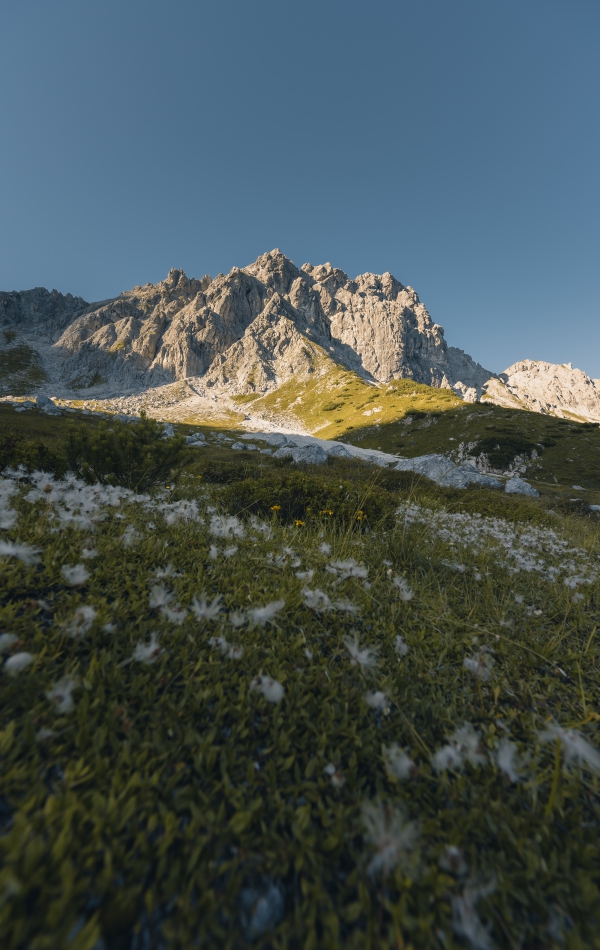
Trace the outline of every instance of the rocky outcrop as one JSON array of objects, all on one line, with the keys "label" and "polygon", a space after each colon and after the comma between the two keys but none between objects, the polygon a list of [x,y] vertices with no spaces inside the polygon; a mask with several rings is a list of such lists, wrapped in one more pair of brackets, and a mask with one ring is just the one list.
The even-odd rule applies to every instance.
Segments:
[{"label": "rocky outcrop", "polygon": [[28,344],[46,349],[42,356],[54,388],[68,395],[82,387],[92,387],[97,395],[121,394],[182,379],[195,380],[196,388],[225,389],[232,394],[267,392],[293,376],[302,377],[318,370],[325,356],[373,381],[385,382],[402,376],[435,386],[452,387],[464,398],[477,398],[490,374],[461,351],[447,346],[442,327],[434,323],[413,289],[404,286],[390,274],[365,274],[353,279],[329,264],[298,268],[277,249],[244,268],[233,268],[229,274],[193,280],[174,268],[163,282],[136,287],[114,299],[96,304],[45,290],[0,295],[5,321],[29,338]]},{"label": "rocky outcrop", "polygon": [[554,364],[541,361],[525,360],[514,364],[497,378],[489,381],[485,388],[484,400],[509,407],[522,408],[570,419],[600,422],[600,380],[592,379],[579,369],[574,369],[571,364]]}]

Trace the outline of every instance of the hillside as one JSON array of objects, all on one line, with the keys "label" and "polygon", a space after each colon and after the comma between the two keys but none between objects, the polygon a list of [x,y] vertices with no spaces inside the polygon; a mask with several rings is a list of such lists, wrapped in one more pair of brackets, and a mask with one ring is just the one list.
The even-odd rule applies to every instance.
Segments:
[{"label": "hillside", "polygon": [[[0,713],[0,848],[3,946],[92,950],[178,947],[361,950],[597,947],[599,845],[598,614],[600,539],[596,512],[583,516],[550,490],[535,500],[480,488],[441,488],[419,476],[334,457],[319,467],[299,466],[261,451],[234,451],[234,431],[205,428],[205,443],[152,488],[59,477],[69,421],[106,440],[111,430],[128,445],[136,426],[76,414],[52,416],[0,406],[1,451],[59,474],[0,472]],[[525,413],[561,429],[573,444],[599,430]],[[416,438],[430,438],[445,420],[424,415],[414,420]],[[449,405],[445,414],[487,413],[495,407]],[[40,463],[39,439],[48,445]]]}]

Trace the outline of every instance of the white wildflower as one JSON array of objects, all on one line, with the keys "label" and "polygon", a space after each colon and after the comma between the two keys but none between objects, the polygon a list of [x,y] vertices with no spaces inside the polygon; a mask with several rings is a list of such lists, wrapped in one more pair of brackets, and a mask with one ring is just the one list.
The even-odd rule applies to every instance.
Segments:
[{"label": "white wildflower", "polygon": [[250,690],[257,690],[261,692],[267,701],[274,703],[279,703],[283,697],[284,693],[284,688],[282,684],[270,677],[260,674],[251,681]]},{"label": "white wildflower", "polygon": [[600,775],[600,754],[597,749],[584,739],[580,732],[574,729],[566,729],[555,723],[550,723],[539,737],[542,742],[560,741],[565,755],[565,762],[567,766],[575,763],[586,766],[592,772]]},{"label": "white wildflower", "polygon": [[132,526],[128,526],[121,537],[121,541],[124,547],[128,548],[132,546],[141,538],[141,534]]},{"label": "white wildflower", "polygon": [[241,539],[245,536],[245,530],[241,522],[234,516],[227,516],[213,515],[211,519],[209,531],[214,537],[229,537],[230,535]]},{"label": "white wildflower", "polygon": [[331,547],[328,543],[324,542],[322,542],[319,547],[319,552],[323,555],[328,557],[331,553]]},{"label": "white wildflower", "polygon": [[20,560],[25,564],[29,566],[37,564],[40,560],[39,556],[41,551],[26,544],[17,544],[10,542],[2,541],[0,544],[0,558],[14,557]]},{"label": "white wildflower", "polygon": [[81,606],[74,613],[70,626],[70,636],[74,638],[85,635],[89,630],[96,616],[96,611],[93,607],[87,606]]},{"label": "white wildflower", "polygon": [[241,611],[236,610],[230,613],[228,618],[230,623],[234,628],[238,628],[244,625],[247,621],[245,614]]},{"label": "white wildflower", "polygon": [[394,646],[395,651],[398,656],[405,656],[409,652],[409,648],[407,644],[402,636],[398,634],[395,639]]},{"label": "white wildflower", "polygon": [[360,611],[358,607],[350,602],[349,600],[344,598],[336,601],[332,605],[334,609],[341,613],[344,613],[353,616],[357,616]]},{"label": "white wildflower", "polygon": [[365,700],[370,707],[376,711],[382,711],[385,713],[389,712],[390,704],[389,697],[383,691],[367,691],[365,694]]},{"label": "white wildflower", "polygon": [[129,661],[124,662],[140,662],[146,664],[154,663],[157,658],[163,651],[158,642],[157,635],[153,633],[148,644],[139,641]]},{"label": "white wildflower", "polygon": [[0,635],[0,655],[5,653],[9,651],[13,644],[17,642],[18,638],[16,635],[9,633],[5,633]]},{"label": "white wildflower", "polygon": [[285,607],[285,599],[280,600],[272,602],[262,607],[253,608],[248,611],[248,617],[253,624],[264,625],[267,623],[272,623],[277,614]]},{"label": "white wildflower", "polygon": [[353,665],[357,665],[363,670],[375,668],[378,662],[378,652],[376,648],[368,647],[361,648],[358,640],[358,636],[355,632],[353,637],[344,637],[343,641],[351,657]]},{"label": "white wildflower", "polygon": [[155,573],[155,577],[160,580],[165,579],[169,577],[176,577],[181,575],[175,571],[175,569],[171,563],[169,563],[164,567],[156,569]]},{"label": "white wildflower", "polygon": [[72,692],[78,685],[79,681],[75,678],[65,677],[56,683],[47,691],[45,695],[55,707],[55,711],[62,714],[71,712],[74,708],[74,703],[72,697]]},{"label": "white wildflower", "polygon": [[462,896],[452,896],[453,928],[456,935],[467,939],[474,950],[492,950],[493,942],[489,932],[489,927],[480,921],[475,908],[478,900],[489,895],[493,889],[493,885],[484,888],[471,886],[464,889]]},{"label": "white wildflower", "polygon": [[17,520],[18,514],[14,509],[8,508],[0,508],[0,529],[5,530],[9,530],[13,528]]},{"label": "white wildflower", "polygon": [[82,564],[80,564],[72,567],[64,564],[61,569],[61,573],[66,583],[73,587],[80,586],[86,583],[90,576],[90,574]]},{"label": "white wildflower", "polygon": [[90,548],[87,547],[82,550],[81,555],[82,559],[91,559],[97,557],[98,553],[96,549],[92,547]]},{"label": "white wildflower", "polygon": [[185,620],[187,616],[187,610],[179,605],[173,606],[175,607],[164,606],[160,608],[160,614],[174,624],[181,625]]},{"label": "white wildflower", "polygon": [[514,597],[515,603],[520,604],[524,603],[524,596],[519,594],[515,594]]},{"label": "white wildflower", "polygon": [[432,758],[432,766],[437,771],[442,771],[450,768],[461,769],[465,760],[474,766],[482,765],[487,762],[479,734],[470,723],[465,723],[461,726],[456,728],[454,732],[449,738],[449,744],[437,751]]},{"label": "white wildflower", "polygon": [[191,605],[191,609],[198,621],[207,620],[216,620],[221,610],[222,595],[217,595],[211,602],[207,602],[205,592],[201,592],[199,599],[195,596]]},{"label": "white wildflower", "polygon": [[230,645],[227,655],[231,660],[235,660],[239,659],[243,656],[244,652],[244,648],[240,645]]},{"label": "white wildflower", "polygon": [[406,578],[396,575],[392,576],[392,583],[397,589],[402,600],[406,602],[410,601],[414,597],[414,593],[407,582]]},{"label": "white wildflower", "polygon": [[507,775],[511,782],[515,783],[519,781],[521,777],[517,761],[518,748],[516,744],[510,741],[508,738],[504,737],[500,742],[495,752],[495,758],[497,767]]},{"label": "white wildflower", "polygon": [[338,560],[330,563],[326,568],[332,572],[340,575],[340,582],[350,577],[361,578],[366,578],[368,575],[368,568],[363,565],[358,564],[354,559],[350,559],[343,561]]},{"label": "white wildflower", "polygon": [[384,876],[397,865],[411,866],[411,860],[418,838],[418,831],[416,823],[407,821],[404,811],[397,807],[387,806],[379,801],[365,803],[362,808],[362,817],[366,832],[366,839],[376,851],[367,869],[372,876],[382,871]]},{"label": "white wildflower", "polygon": [[305,606],[318,612],[322,612],[332,608],[332,604],[328,595],[318,588],[313,590],[309,588],[305,587],[302,591]]},{"label": "white wildflower", "polygon": [[343,774],[333,763],[330,763],[325,766],[323,770],[330,778],[332,785],[337,789],[342,788],[345,783],[345,778]]},{"label": "white wildflower", "polygon": [[169,526],[179,521],[184,521],[189,522],[198,520],[198,506],[196,501],[181,500],[183,501],[172,503],[164,508],[169,509],[165,517],[165,521]]},{"label": "white wildflower", "polygon": [[459,751],[454,746],[446,745],[440,749],[433,755],[431,760],[434,770],[439,771],[444,771],[450,769],[454,769],[458,770],[462,768],[463,761]]},{"label": "white wildflower", "polygon": [[387,772],[393,777],[403,781],[413,776],[417,773],[417,769],[413,761],[397,744],[383,748],[383,754],[384,762]]},{"label": "white wildflower", "polygon": [[103,632],[108,634],[112,634],[116,632],[118,628],[116,624],[111,622],[106,622],[102,628]]},{"label": "white wildflower", "polygon": [[314,574],[314,569],[304,571],[297,571],[295,575],[299,580],[310,583],[312,581]]},{"label": "white wildflower", "polygon": [[162,608],[167,606],[173,601],[173,593],[162,584],[152,586],[150,591],[149,602],[149,608],[152,609]]},{"label": "white wildflower", "polygon": [[223,556],[227,558],[233,557],[237,553],[238,549],[237,547],[232,545],[227,547],[223,550]]},{"label": "white wildflower", "polygon": [[224,636],[220,635],[220,636],[209,637],[209,645],[214,649],[219,649],[224,655],[229,648],[229,644],[227,640]]},{"label": "white wildflower", "polygon": [[217,546],[213,544],[213,545],[210,546],[209,551],[209,558],[215,560],[219,557],[219,552]]},{"label": "white wildflower", "polygon": [[7,659],[4,664],[4,671],[11,676],[14,676],[20,673],[32,663],[34,656],[27,652],[18,652]]},{"label": "white wildflower", "polygon": [[464,657],[463,666],[479,679],[486,682],[490,679],[494,662],[492,657],[488,648],[482,647],[476,654],[471,657]]}]

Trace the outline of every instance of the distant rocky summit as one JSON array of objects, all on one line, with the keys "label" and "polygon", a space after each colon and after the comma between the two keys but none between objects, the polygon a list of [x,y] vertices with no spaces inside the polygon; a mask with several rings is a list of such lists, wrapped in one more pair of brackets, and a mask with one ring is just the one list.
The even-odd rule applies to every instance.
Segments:
[{"label": "distant rocky summit", "polygon": [[523,408],[560,417],[600,422],[600,379],[592,379],[579,369],[574,369],[571,364],[555,364],[528,359],[514,364],[497,377],[486,383],[484,400],[510,407]]},{"label": "distant rocky summit", "polygon": [[185,379],[196,393],[238,396],[271,392],[292,378],[302,380],[337,363],[375,384],[403,377],[435,387],[450,388],[467,401],[483,400],[583,419],[600,420],[600,383],[571,368],[525,360],[496,377],[461,350],[446,344],[443,328],[434,322],[415,291],[387,273],[380,276],[368,272],[353,279],[330,264],[298,268],[277,248],[243,269],[235,267],[226,275],[195,279],[174,268],[161,283],[138,286],[112,299],[94,303],[46,289],[0,293],[0,394],[31,395],[41,391],[68,398],[109,398],[129,395]]}]

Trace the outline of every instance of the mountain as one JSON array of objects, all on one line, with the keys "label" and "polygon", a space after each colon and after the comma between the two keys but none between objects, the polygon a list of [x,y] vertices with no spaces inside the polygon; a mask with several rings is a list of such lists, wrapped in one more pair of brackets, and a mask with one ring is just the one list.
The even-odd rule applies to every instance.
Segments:
[{"label": "mountain", "polygon": [[287,385],[331,376],[336,367],[352,372],[367,385],[382,385],[401,378],[452,392],[469,403],[478,400],[584,420],[600,421],[600,381],[591,380],[577,369],[529,360],[514,365],[498,376],[483,368],[462,350],[447,345],[442,327],[434,323],[417,293],[388,274],[365,273],[353,279],[330,264],[297,266],[276,248],[246,267],[215,277],[190,278],[173,268],[163,282],[134,287],[115,298],[94,303],[41,288],[27,291],[0,293],[0,394],[31,395],[42,390],[63,398],[98,399],[133,397],[150,390],[160,403],[163,388],[184,381],[187,397],[227,400],[266,396]]},{"label": "mountain", "polygon": [[509,407],[525,409],[569,419],[600,422],[600,379],[592,379],[579,369],[574,369],[571,364],[554,364],[528,359],[514,364],[497,377],[489,380],[485,387],[483,401]]},{"label": "mountain", "polygon": [[0,313],[7,345],[30,348],[56,394],[112,396],[190,378],[201,388],[238,394],[271,391],[292,376],[309,376],[324,357],[377,384],[402,377],[437,387],[452,388],[474,400],[492,374],[459,349],[447,346],[442,327],[434,323],[413,289],[403,285],[391,275],[363,274],[353,280],[329,264],[299,268],[276,249],[243,269],[233,268],[229,274],[193,280],[174,268],[161,283],[138,286],[114,299],[94,304],[42,289],[0,294]]}]

